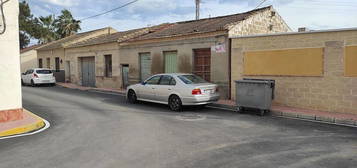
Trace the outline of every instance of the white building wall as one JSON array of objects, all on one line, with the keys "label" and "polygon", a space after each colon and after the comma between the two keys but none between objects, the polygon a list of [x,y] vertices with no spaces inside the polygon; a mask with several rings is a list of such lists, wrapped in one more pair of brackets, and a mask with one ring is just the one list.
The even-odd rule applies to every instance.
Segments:
[{"label": "white building wall", "polygon": [[27,71],[29,69],[33,68],[37,68],[38,66],[37,55],[37,51],[33,49],[33,50],[28,51],[20,54],[21,66],[21,72],[23,73]]},{"label": "white building wall", "polygon": [[18,17],[19,11],[18,4],[18,0],[11,0],[4,4],[3,8],[6,21],[6,32],[0,35],[0,59],[1,57],[0,66],[0,111],[5,110],[17,109],[22,108],[21,91],[20,66],[19,36]]}]

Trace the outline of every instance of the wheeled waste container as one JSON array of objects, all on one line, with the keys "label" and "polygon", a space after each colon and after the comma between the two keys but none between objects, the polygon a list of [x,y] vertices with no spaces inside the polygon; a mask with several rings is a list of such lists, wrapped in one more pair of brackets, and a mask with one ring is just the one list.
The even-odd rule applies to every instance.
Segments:
[{"label": "wheeled waste container", "polygon": [[274,96],[275,81],[273,80],[259,79],[242,79],[244,80],[239,80],[235,81],[236,85],[236,104],[238,108],[239,111],[243,110],[245,107],[259,109],[260,111],[260,115],[264,115],[265,112],[270,110]]}]

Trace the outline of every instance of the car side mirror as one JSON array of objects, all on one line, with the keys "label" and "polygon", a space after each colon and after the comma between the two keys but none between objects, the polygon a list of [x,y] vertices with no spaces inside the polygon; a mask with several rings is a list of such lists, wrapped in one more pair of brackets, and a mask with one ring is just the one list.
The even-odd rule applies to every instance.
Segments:
[{"label": "car side mirror", "polygon": [[147,83],[145,82],[141,82],[141,85],[145,85]]},{"label": "car side mirror", "polygon": [[22,73],[22,75],[25,75],[25,73]]}]

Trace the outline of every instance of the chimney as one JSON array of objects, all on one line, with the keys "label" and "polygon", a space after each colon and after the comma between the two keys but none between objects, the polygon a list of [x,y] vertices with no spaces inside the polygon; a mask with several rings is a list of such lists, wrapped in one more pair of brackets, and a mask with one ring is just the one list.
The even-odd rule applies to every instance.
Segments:
[{"label": "chimney", "polygon": [[298,27],[298,32],[306,32],[311,31],[306,27],[300,27],[299,29]]}]

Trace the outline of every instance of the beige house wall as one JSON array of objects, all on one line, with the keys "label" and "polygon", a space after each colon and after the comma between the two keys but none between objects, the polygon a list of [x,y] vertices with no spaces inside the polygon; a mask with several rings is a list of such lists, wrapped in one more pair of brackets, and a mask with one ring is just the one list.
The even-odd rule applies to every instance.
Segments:
[{"label": "beige house wall", "polygon": [[20,54],[21,66],[21,71],[22,73],[27,71],[29,69],[33,68],[37,68],[38,66],[37,51],[35,50],[31,50]]},{"label": "beige house wall", "polygon": [[[254,37],[245,37],[232,39],[232,88],[231,92],[234,100],[235,98],[235,85],[234,80],[238,80],[246,77],[276,79],[276,97],[273,103],[281,105],[334,112],[350,113],[357,114],[357,77],[348,77],[344,76],[344,50],[346,46],[357,46],[357,31],[345,31],[327,32],[303,33]],[[305,48],[324,48],[324,65],[323,76],[319,77],[300,77],[278,76],[247,76],[243,75],[244,53],[250,51],[266,51],[292,49],[303,49]]]},{"label": "beige house wall", "polygon": [[[70,79],[66,79],[81,86],[82,84],[81,69],[81,65],[80,58],[85,57],[95,57],[95,69],[96,83],[96,87],[103,88],[121,88],[121,77],[119,59],[119,54],[118,45],[118,42],[108,43],[89,46],[80,47],[72,48],[65,48],[65,61],[70,61]],[[104,55],[112,55],[112,78],[105,77],[105,68]]]},{"label": "beige house wall", "polygon": [[221,91],[225,97],[228,95],[228,46],[228,40],[227,35],[221,34],[221,36],[207,37],[196,38],[188,37],[185,39],[171,41],[157,42],[153,42],[145,44],[131,45],[125,46],[121,46],[119,51],[120,55],[120,64],[129,64],[129,81],[131,84],[140,82],[140,74],[139,53],[150,53],[152,62],[151,69],[151,74],[164,73],[164,51],[177,51],[178,61],[177,63],[178,67],[178,72],[185,73],[192,73],[193,69],[193,50],[195,49],[210,48],[215,45],[221,43],[225,44],[226,48],[226,52],[222,53],[217,53],[211,50],[211,78],[212,82],[219,84]]},{"label": "beige house wall", "polygon": [[[38,64],[38,59],[42,58],[42,63],[44,68],[47,68],[47,58],[50,58],[50,69],[55,69],[55,58],[58,57],[60,58],[60,68],[61,72],[66,70],[66,65],[65,58],[67,58],[65,55],[65,47],[71,44],[81,42],[101,35],[118,32],[116,30],[110,27],[107,28],[99,29],[88,33],[87,35],[83,36],[77,38],[62,44],[64,47],[53,49],[49,49],[47,50],[39,48],[40,49],[36,51],[38,56],[37,61]],[[69,79],[70,75],[65,72],[65,78]],[[45,45],[41,47],[45,47],[47,45]]]},{"label": "beige house wall", "polygon": [[[1,78],[0,87],[0,122],[5,122],[22,118],[22,103],[20,63],[19,36],[18,32],[19,30],[18,19],[19,11],[18,4],[18,0],[11,0],[3,5],[3,9],[5,14],[6,24],[6,30],[4,34],[0,34],[0,55],[1,59],[0,66],[0,80]],[[3,26],[0,26],[0,31],[3,30]],[[0,21],[2,23],[1,18]]]},{"label": "beige house wall", "polygon": [[65,49],[61,48],[57,48],[59,49],[47,50],[38,50],[37,53],[37,60],[42,59],[42,62],[43,68],[47,68],[47,58],[50,58],[50,69],[55,69],[55,58],[58,57],[62,60],[62,64],[60,60],[60,70],[64,70],[64,66],[65,54]]}]

